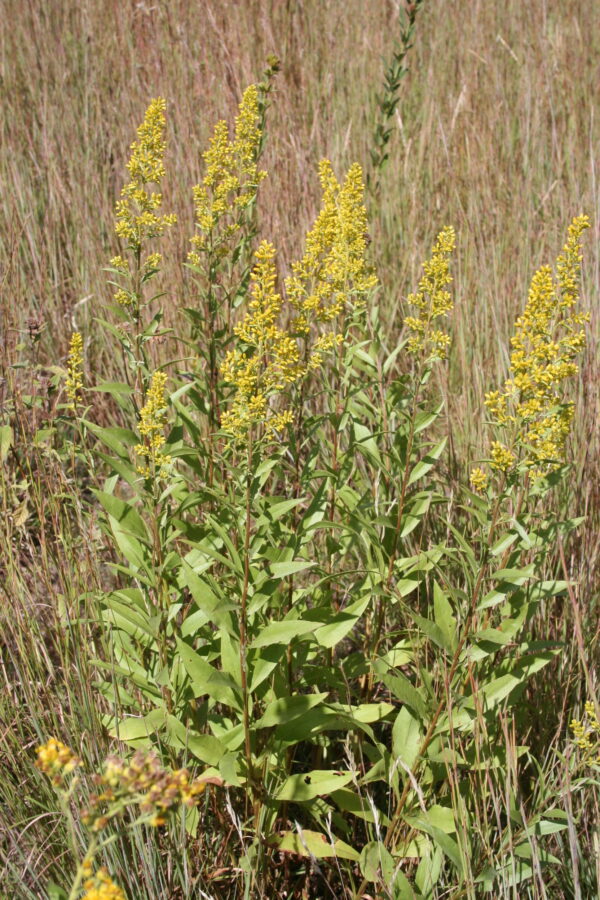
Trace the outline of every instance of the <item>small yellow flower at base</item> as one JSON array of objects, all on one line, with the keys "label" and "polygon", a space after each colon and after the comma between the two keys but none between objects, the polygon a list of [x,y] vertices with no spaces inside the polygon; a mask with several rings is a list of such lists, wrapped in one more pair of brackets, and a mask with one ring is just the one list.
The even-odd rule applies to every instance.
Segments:
[{"label": "small yellow flower at base", "polygon": [[470,474],[470,483],[474,490],[482,494],[487,489],[489,480],[488,475],[481,467],[475,467]]},{"label": "small yellow flower at base", "polygon": [[113,882],[105,868],[100,868],[93,877],[86,880],[84,884],[85,893],[81,900],[127,900],[126,896],[123,890]]}]

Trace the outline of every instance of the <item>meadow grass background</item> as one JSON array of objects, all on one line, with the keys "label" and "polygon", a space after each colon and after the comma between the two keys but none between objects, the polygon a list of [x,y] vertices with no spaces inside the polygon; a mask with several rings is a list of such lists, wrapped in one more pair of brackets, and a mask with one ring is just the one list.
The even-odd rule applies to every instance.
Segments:
[{"label": "meadow grass background", "polygon": [[[368,167],[378,90],[398,32],[399,3],[368,0],[145,2],[4,0],[0,23],[0,404],[11,394],[23,402],[20,438],[25,445],[56,402],[51,367],[63,366],[72,330],[84,333],[87,371],[103,381],[119,378],[119,363],[93,322],[110,296],[102,266],[114,254],[113,213],[132,137],[150,98],[162,94],[169,104],[164,208],[178,212],[179,226],[164,241],[167,318],[173,323],[187,297],[182,262],[193,230],[191,188],[200,178],[202,152],[215,119],[233,117],[244,86],[258,78],[269,53],[283,60],[269,116],[260,227],[262,235],[277,242],[282,261],[292,259],[318,206],[317,160],[327,155],[339,172],[355,160]],[[559,714],[557,730],[565,729],[571,707],[585,697],[584,668],[592,673],[598,653],[598,596],[600,565],[600,308],[600,186],[600,5],[589,0],[504,0],[426,0],[418,22],[379,197],[370,207],[372,252],[383,287],[380,303],[392,346],[401,329],[401,301],[418,280],[419,267],[441,226],[451,223],[459,235],[454,273],[453,353],[446,389],[452,457],[446,474],[450,488],[458,470],[464,475],[483,447],[483,393],[499,384],[506,373],[510,335],[536,267],[555,258],[568,222],[582,211],[592,218],[585,246],[583,305],[591,314],[588,347],[579,378],[569,492],[559,498],[563,510],[587,517],[564,562],[576,583],[571,601],[547,611],[539,632],[566,641],[564,653],[540,692],[540,701]],[[5,878],[26,879],[34,897],[50,863],[41,793],[32,798],[25,755],[43,734],[58,732],[78,746],[88,733],[90,757],[103,758],[88,655],[64,639],[65,609],[98,582],[104,550],[93,517],[76,523],[62,512],[61,497],[74,495],[74,486],[58,461],[33,453],[16,476],[2,479],[3,531],[0,549],[3,691],[0,709],[4,802],[0,817]],[[32,391],[41,401],[36,412],[24,412]]]}]

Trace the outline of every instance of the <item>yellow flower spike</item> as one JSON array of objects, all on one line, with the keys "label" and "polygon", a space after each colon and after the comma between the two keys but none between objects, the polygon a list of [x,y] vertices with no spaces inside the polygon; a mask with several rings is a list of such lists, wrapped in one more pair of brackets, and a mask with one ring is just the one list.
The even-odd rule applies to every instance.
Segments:
[{"label": "yellow flower spike", "polygon": [[322,194],[322,206],[313,226],[307,235],[303,259],[292,264],[292,275],[286,279],[287,297],[298,312],[293,327],[298,334],[309,334],[312,324],[333,322],[348,304],[364,305],[366,293],[377,286],[378,280],[367,262],[366,255],[368,239],[363,177],[360,165],[351,165],[343,184],[338,183],[329,160],[324,159],[319,165]]},{"label": "yellow flower spike", "polygon": [[244,92],[236,119],[234,139],[230,140],[228,125],[224,119],[216,123],[207,151],[203,155],[206,168],[204,180],[193,189],[197,226],[200,232],[191,239],[193,249],[187,256],[192,265],[201,265],[200,254],[211,241],[210,234],[220,221],[225,220],[218,239],[226,240],[239,230],[239,224],[231,214],[232,210],[245,208],[254,198],[259,184],[266,176],[266,172],[259,170],[257,162],[262,138],[260,119],[258,86],[253,84]]},{"label": "yellow flower spike", "polygon": [[[162,97],[152,100],[146,112],[144,120],[138,129],[138,140],[131,144],[131,156],[127,166],[132,180],[122,188],[120,200],[116,202],[116,219],[115,230],[117,235],[128,242],[134,252],[139,252],[144,241],[159,236],[177,221],[175,214],[159,215],[156,212],[162,204],[162,197],[160,193],[148,190],[147,185],[160,183],[165,173],[163,160],[166,145],[164,138],[166,102]],[[122,258],[116,257],[116,261],[123,262]],[[126,268],[119,265],[114,268]]]},{"label": "yellow flower spike", "polygon": [[449,336],[438,328],[433,328],[432,324],[436,319],[447,316],[453,305],[450,293],[445,287],[453,281],[449,271],[449,257],[455,247],[456,240],[454,228],[448,226],[439,233],[430,258],[422,264],[423,274],[419,282],[417,292],[409,295],[407,303],[415,309],[416,315],[406,317],[404,321],[411,334],[408,341],[408,352],[415,354],[425,354],[432,359],[445,359],[450,342]]},{"label": "yellow flower spike", "polygon": [[516,448],[521,446],[524,460],[533,481],[557,469],[563,456],[573,417],[573,405],[564,402],[560,391],[563,382],[577,373],[578,369],[575,359],[585,346],[584,324],[590,319],[587,314],[573,311],[579,297],[579,280],[582,260],[581,249],[582,235],[589,226],[589,217],[581,215],[569,225],[567,241],[557,260],[555,278],[550,266],[542,266],[533,276],[524,313],[516,320],[515,333],[511,340],[510,375],[501,390],[487,393],[484,400],[493,424],[500,428],[510,423],[516,427],[510,450],[497,442],[492,447],[492,466],[506,473],[516,462]]},{"label": "yellow flower spike", "polygon": [[146,478],[156,475],[162,478],[166,477],[171,457],[161,452],[165,444],[164,429],[166,425],[166,388],[167,376],[165,372],[158,371],[153,374],[146,398],[146,402],[140,413],[140,419],[137,430],[145,441],[135,446],[135,452],[144,459],[144,463],[137,466],[139,473]]},{"label": "yellow flower spike", "polygon": [[68,408],[74,411],[80,399],[80,393],[83,387],[83,343],[81,334],[78,332],[74,332],[71,337],[68,356],[67,366],[66,391],[67,397],[69,401]]},{"label": "yellow flower spike", "polygon": [[286,410],[275,412],[271,409],[270,401],[285,390],[286,386],[298,380],[306,370],[299,362],[299,350],[295,339],[276,325],[281,310],[282,300],[276,289],[275,247],[264,240],[255,253],[256,264],[251,279],[249,311],[234,330],[241,345],[228,353],[222,367],[222,377],[234,387],[234,395],[230,408],[222,416],[222,428],[238,440],[244,440],[253,424],[263,424],[268,435],[283,429],[292,419],[292,413]]},{"label": "yellow flower spike", "polygon": [[597,716],[594,703],[587,701],[584,707],[584,717],[583,722],[574,718],[570,724],[570,728],[573,733],[573,739],[575,744],[583,756],[583,762],[587,764],[600,764],[600,723]]}]

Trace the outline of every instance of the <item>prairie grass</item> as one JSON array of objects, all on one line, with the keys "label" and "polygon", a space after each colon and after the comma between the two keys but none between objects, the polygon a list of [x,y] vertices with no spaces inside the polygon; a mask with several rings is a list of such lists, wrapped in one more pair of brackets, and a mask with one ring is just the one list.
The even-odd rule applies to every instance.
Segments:
[{"label": "prairie grass", "polygon": [[[105,689],[97,661],[111,662],[115,649],[100,600],[116,587],[113,565],[124,562],[93,491],[104,488],[110,471],[88,431],[77,430],[64,410],[63,378],[72,331],[83,334],[86,384],[127,381],[127,360],[108,331],[96,325],[112,295],[103,266],[117,251],[113,205],[123,183],[128,149],[151,97],[167,97],[168,123],[164,209],[176,212],[179,223],[160,240],[165,263],[157,277],[165,323],[182,339],[151,345],[152,368],[188,353],[183,308],[195,304],[198,291],[184,265],[194,227],[191,187],[203,178],[202,154],[217,118],[232,122],[245,86],[257,80],[270,53],[283,60],[272,95],[261,167],[267,171],[253,225],[260,236],[276,237],[278,268],[286,275],[320,207],[317,161],[326,156],[339,174],[357,160],[368,171],[383,75],[399,34],[403,4],[380,0],[337,2],[125,3],[57,0],[48,4],[4,0],[0,29],[0,425],[11,425],[0,439],[0,565],[2,690],[0,708],[0,894],[7,897],[46,898],[49,884],[67,885],[70,860],[67,824],[47,779],[34,769],[35,748],[52,734],[76,750],[93,772],[116,747],[107,724],[121,703]],[[410,862],[402,867],[418,896],[483,897],[486,864],[500,871],[493,897],[594,897],[600,884],[597,767],[582,778],[568,726],[597,695],[598,617],[600,578],[600,314],[600,190],[597,179],[599,133],[600,9],[586,0],[474,1],[426,0],[419,12],[377,195],[367,193],[369,253],[379,279],[378,320],[367,319],[368,352],[386,360],[403,337],[406,302],[441,227],[452,223],[458,236],[452,269],[451,351],[446,367],[436,366],[422,396],[445,402],[427,437],[449,440],[438,464],[433,506],[401,551],[406,555],[451,542],[454,529],[481,550],[487,540],[466,511],[465,484],[490,443],[483,396],[503,383],[508,369],[511,336],[535,269],[558,256],[566,224],[583,211],[589,215],[580,307],[590,314],[586,349],[569,396],[575,402],[568,475],[532,507],[532,524],[585,518],[578,528],[549,528],[542,553],[529,546],[515,568],[534,560],[539,581],[569,583],[530,610],[523,640],[542,653],[559,641],[561,650],[524,688],[518,704],[499,708],[493,728],[479,710],[474,752],[501,763],[465,771],[448,764],[442,793],[415,796],[452,808],[463,869],[462,882],[447,859],[436,887]],[[383,859],[316,863],[299,852],[283,854],[271,881],[252,882],[247,871],[256,861],[243,821],[249,809],[218,789],[207,793],[199,818],[211,826],[189,837],[182,817],[165,834],[130,828],[116,834],[102,860],[130,898],[411,896],[392,892]],[[331,450],[327,510],[338,523],[348,512],[339,497],[348,471],[365,508],[387,516],[389,463],[369,483],[372,461],[318,422],[318,415],[338,416],[357,382],[372,375],[351,352],[334,357],[309,426]],[[459,705],[463,695],[451,688],[451,662],[425,638],[419,644],[418,661],[399,668],[415,686]],[[215,455],[215,470],[232,465],[231,491],[206,501],[210,513],[222,502],[222,524],[242,546],[249,529],[237,516],[249,489],[240,460]],[[353,544],[346,558],[324,534],[317,542],[324,579],[345,559],[344,577],[331,588],[331,607],[348,606],[352,567],[366,564]],[[362,769],[367,737],[331,749],[317,742],[302,762],[305,769]],[[396,618],[384,610],[353,638],[375,656],[390,634],[414,637],[419,628],[398,610]],[[89,418],[98,426],[136,428],[132,410],[106,393],[95,393]],[[299,684],[312,667],[323,670],[355,647],[348,642],[324,658],[287,660]],[[384,824],[363,824],[353,825],[348,843],[385,845]],[[282,469],[272,495],[299,498],[300,449],[294,474]],[[360,786],[358,795],[392,817],[394,792]],[[363,673],[352,702],[390,699]],[[395,408],[375,403],[369,427],[378,440]],[[188,750],[179,754],[160,736],[156,741],[167,762],[198,765]],[[429,585],[414,601],[425,618],[433,603]],[[272,543],[301,531],[295,512]],[[396,373],[401,380],[415,373],[403,350]],[[390,740],[389,718],[373,726],[378,740]],[[415,462],[405,445],[400,489]],[[277,827],[294,829],[293,800]],[[454,559],[448,568],[457,584],[469,581]],[[459,621],[469,621],[458,594],[452,598]],[[469,741],[456,731],[450,740],[457,753]],[[304,585],[301,575],[289,581],[289,598]],[[84,846],[86,828],[76,819],[77,841]],[[521,828],[549,811],[542,827]],[[438,517],[438,494],[448,506]],[[343,454],[358,454],[351,469]]]}]

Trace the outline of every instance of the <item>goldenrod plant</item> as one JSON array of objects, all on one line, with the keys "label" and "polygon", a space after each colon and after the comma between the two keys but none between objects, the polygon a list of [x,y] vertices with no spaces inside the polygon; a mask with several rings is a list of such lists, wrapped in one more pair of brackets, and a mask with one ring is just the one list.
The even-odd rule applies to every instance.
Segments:
[{"label": "goldenrod plant", "polygon": [[[49,612],[2,649],[5,770],[13,796],[25,778],[36,790],[16,818],[24,846],[0,833],[11,895],[66,900],[200,897],[218,900],[335,897],[339,900],[582,896],[596,878],[581,849],[593,845],[576,823],[597,779],[598,724],[593,672],[588,664],[572,550],[578,519],[563,498],[570,479],[577,379],[587,324],[580,287],[586,216],[574,218],[555,268],[539,269],[517,319],[505,371],[470,373],[479,390],[483,436],[464,450],[453,395],[462,337],[457,324],[465,302],[461,268],[469,250],[469,229],[431,211],[420,223],[427,246],[410,265],[399,259],[395,277],[380,272],[378,239],[371,241],[365,198],[368,172],[334,152],[311,172],[321,199],[284,239],[261,213],[277,163],[266,163],[267,115],[279,63],[272,58],[262,80],[239,92],[232,124],[218,121],[185,191],[163,204],[163,185],[174,183],[176,144],[167,134],[166,101],[152,100],[131,149],[128,180],[114,212],[119,255],[111,260],[113,304],[92,334],[82,321],[71,340],[66,370],[57,368],[51,440],[31,460],[23,450],[24,414],[0,430],[4,514],[24,492],[37,518],[30,542],[22,539],[19,515],[6,515],[11,555],[0,545],[0,559],[13,597],[32,588],[17,559],[43,558]],[[409,4],[370,175],[379,178],[405,54],[412,44],[417,4]],[[89,348],[97,339],[126,374],[95,384]],[[562,621],[576,623],[579,673],[564,661]],[[46,497],[34,470],[44,460],[58,488]],[[64,466],[74,426],[85,439]],[[558,675],[565,690],[559,705],[550,686]],[[180,270],[183,288],[172,291],[167,275]],[[38,864],[29,828],[44,845]],[[30,720],[19,715],[25,702],[38,711]],[[3,804],[18,804],[0,780]],[[270,155],[286,165],[282,143]],[[177,316],[184,302],[189,327]]]},{"label": "goldenrod plant", "polygon": [[[539,604],[565,592],[565,581],[542,577],[543,548],[550,528],[566,534],[574,523],[545,522],[537,511],[543,475],[557,477],[566,437],[558,387],[577,371],[573,358],[583,345],[584,316],[576,309],[584,216],[574,221],[553,282],[549,268],[537,275],[513,340],[512,371],[502,394],[486,397],[494,418],[490,470],[479,464],[462,490],[463,522],[441,531],[429,521],[448,517],[448,501],[435,470],[444,457],[446,440],[432,375],[451,353],[452,261],[457,236],[449,225],[439,232],[414,292],[408,294],[404,342],[386,358],[376,303],[378,281],[369,257],[362,171],[356,163],[339,182],[329,161],[319,164],[323,203],[299,259],[279,278],[274,244],[261,240],[247,281],[237,242],[246,226],[239,216],[256,197],[261,129],[255,87],[242,97],[233,140],[220,122],[205,156],[207,174],[195,193],[198,230],[190,263],[199,278],[208,259],[240,286],[238,313],[225,291],[213,311],[232,331],[225,341],[209,330],[197,359],[212,359],[208,372],[186,360],[188,382],[157,369],[148,379],[136,428],[140,441],[111,429],[96,431],[117,454],[107,488],[98,494],[118,556],[116,588],[102,597],[104,625],[112,631],[112,662],[101,690],[113,709],[106,722],[112,735],[133,747],[159,747],[173,766],[185,751],[229,790],[229,813],[212,824],[239,874],[225,878],[221,895],[233,897],[239,877],[247,896],[272,896],[285,889],[277,862],[283,855],[309,886],[358,899],[374,890],[388,897],[436,896],[451,885],[469,895],[500,890],[534,839],[538,856],[551,864],[553,857],[538,845],[537,822],[548,821],[557,832],[566,826],[534,796],[527,809],[518,783],[513,784],[510,803],[521,810],[507,850],[505,828],[499,824],[494,856],[486,859],[474,822],[486,771],[496,794],[507,766],[528,751],[502,728],[518,718],[519,699],[533,675],[554,661],[558,649],[529,641],[526,629]],[[219,283],[203,272],[208,295]],[[518,881],[528,879],[527,863],[519,863]],[[310,869],[314,859],[322,867],[316,881]]]}]

